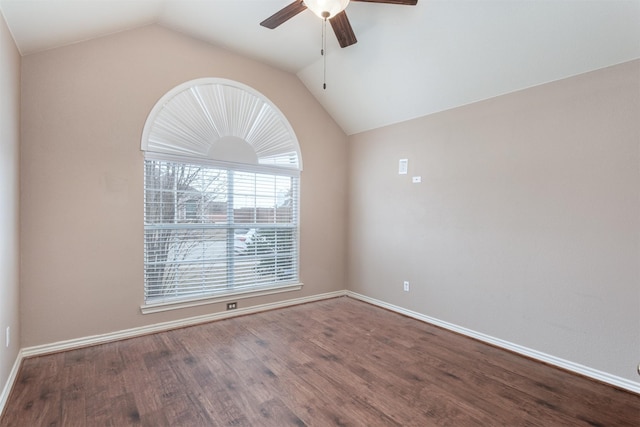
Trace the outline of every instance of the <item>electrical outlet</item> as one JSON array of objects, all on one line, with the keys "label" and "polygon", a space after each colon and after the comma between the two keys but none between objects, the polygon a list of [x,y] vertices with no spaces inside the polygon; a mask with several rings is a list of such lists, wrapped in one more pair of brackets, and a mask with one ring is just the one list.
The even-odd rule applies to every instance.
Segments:
[{"label": "electrical outlet", "polygon": [[409,292],[409,281],[404,281],[403,288],[405,292]]},{"label": "electrical outlet", "polygon": [[230,302],[232,303],[227,303],[227,310],[232,310],[237,309],[237,302]]},{"label": "electrical outlet", "polygon": [[10,344],[10,326],[7,326],[6,329],[6,347],[8,348]]}]

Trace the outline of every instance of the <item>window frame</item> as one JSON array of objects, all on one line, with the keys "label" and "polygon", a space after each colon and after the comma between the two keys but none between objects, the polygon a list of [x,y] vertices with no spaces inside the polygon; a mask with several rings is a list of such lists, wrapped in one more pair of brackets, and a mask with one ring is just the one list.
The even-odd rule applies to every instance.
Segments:
[{"label": "window frame", "polygon": [[[289,280],[262,283],[254,286],[246,286],[238,287],[233,284],[227,284],[228,288],[212,290],[208,293],[191,293],[191,295],[158,297],[147,297],[147,268],[145,255],[144,302],[141,307],[141,311],[145,314],[168,310],[222,302],[297,290],[301,289],[303,285],[300,280],[299,204],[300,190],[300,171],[265,165],[252,165],[203,159],[186,158],[181,156],[164,155],[156,153],[146,153],[145,158],[145,168],[147,161],[153,161],[216,169],[228,172],[240,172],[267,175],[277,177],[289,177],[295,180],[292,186],[293,195],[292,220],[290,225],[284,226],[273,223],[265,223],[265,228],[278,230],[291,229],[295,232],[294,265],[295,277]],[[233,230],[250,226],[258,227],[260,223],[249,223],[235,222],[235,215],[230,215],[224,224],[220,224],[219,229],[227,231],[227,235]],[[180,224],[186,229],[200,230],[203,224],[195,224],[191,227]],[[146,235],[149,225],[145,221],[145,253],[147,244]],[[230,237],[226,237],[226,245],[233,245],[234,241],[229,241]],[[238,256],[232,252],[231,258]],[[225,193],[229,195],[229,187]],[[145,183],[145,198],[147,190]]]},{"label": "window frame", "polygon": [[[302,159],[297,138],[287,119],[269,99],[249,86],[231,80],[216,78],[202,78],[180,84],[161,97],[148,115],[142,134],[141,149],[144,153],[145,169],[147,160],[187,164],[199,167],[209,167],[224,170],[291,177],[295,179],[295,238],[295,277],[289,281],[268,283],[238,288],[231,288],[204,294],[155,300],[147,298],[147,263],[146,222],[144,242],[144,281],[141,312],[145,314],[169,310],[298,290],[303,286],[300,277],[300,204]],[[227,255],[235,246],[235,233],[227,231]],[[184,215],[191,215],[185,204]],[[146,198],[146,183],[143,190]]]}]

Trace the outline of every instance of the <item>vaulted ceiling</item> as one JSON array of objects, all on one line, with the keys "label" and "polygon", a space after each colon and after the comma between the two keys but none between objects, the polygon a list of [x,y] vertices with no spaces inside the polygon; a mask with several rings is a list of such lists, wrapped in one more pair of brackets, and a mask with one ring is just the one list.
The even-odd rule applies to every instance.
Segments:
[{"label": "vaulted ceiling", "polygon": [[416,7],[359,2],[350,2],[346,12],[359,42],[342,50],[328,25],[326,65],[326,90],[322,89],[324,64],[320,54],[322,22],[308,9],[273,30],[259,26],[260,22],[294,0],[0,0],[0,8],[20,51],[24,55],[140,26],[156,23],[256,59],[297,75],[348,135],[440,111],[634,59],[640,58],[640,0],[418,0]]}]

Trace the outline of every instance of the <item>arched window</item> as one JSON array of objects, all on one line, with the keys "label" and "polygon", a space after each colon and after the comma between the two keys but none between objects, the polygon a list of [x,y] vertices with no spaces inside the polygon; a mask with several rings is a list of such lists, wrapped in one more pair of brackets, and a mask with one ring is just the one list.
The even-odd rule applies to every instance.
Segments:
[{"label": "arched window", "polygon": [[301,157],[296,136],[283,114],[264,96],[251,88],[234,81],[208,78],[189,81],[171,90],[156,103],[145,123],[141,148],[145,152],[144,171],[144,313],[249,296],[300,289],[298,270],[298,210]]}]

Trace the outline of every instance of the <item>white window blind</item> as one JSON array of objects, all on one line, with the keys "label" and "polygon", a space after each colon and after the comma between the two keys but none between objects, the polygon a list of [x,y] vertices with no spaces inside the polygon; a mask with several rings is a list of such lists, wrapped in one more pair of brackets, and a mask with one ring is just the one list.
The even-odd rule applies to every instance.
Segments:
[{"label": "white window blind", "polygon": [[144,249],[145,303],[149,304],[210,296],[247,289],[267,287],[298,282],[298,213],[299,179],[296,173],[254,170],[234,169],[232,165],[203,165],[147,158],[144,167]]}]

